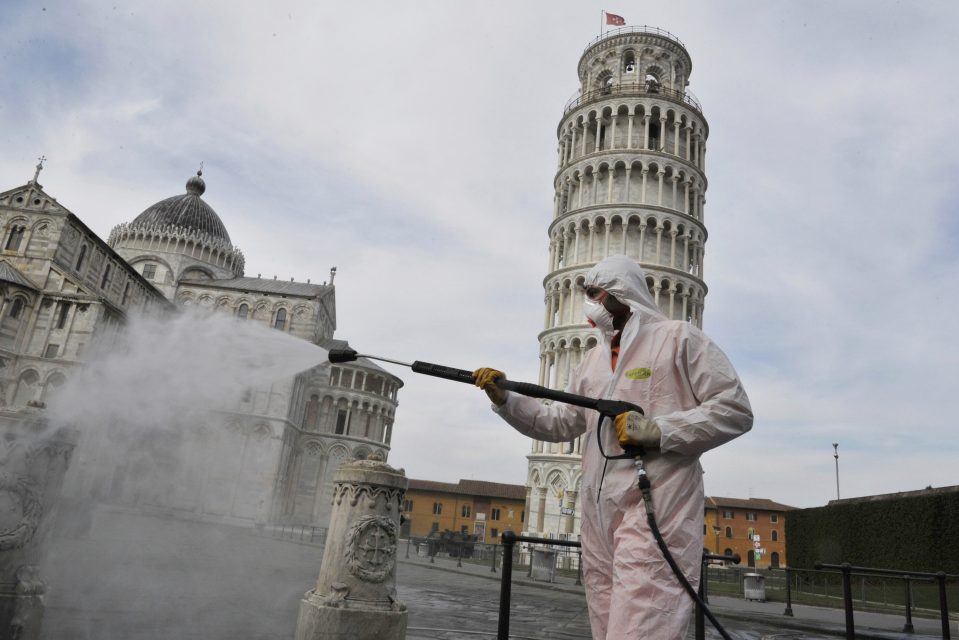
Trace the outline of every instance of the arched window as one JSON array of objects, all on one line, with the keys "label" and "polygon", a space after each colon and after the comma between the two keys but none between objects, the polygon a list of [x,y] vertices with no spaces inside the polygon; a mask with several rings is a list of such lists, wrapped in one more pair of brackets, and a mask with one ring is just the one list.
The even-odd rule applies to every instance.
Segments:
[{"label": "arched window", "polygon": [[237,312],[237,318],[244,320],[248,319],[249,315],[249,305],[243,303],[238,307]]},{"label": "arched window", "polygon": [[778,541],[778,531],[776,530],[772,530],[771,533],[771,541],[776,542],[774,541]]},{"label": "arched window", "polygon": [[661,84],[658,75],[655,71],[648,71],[645,76],[645,86],[648,93],[659,93]]},{"label": "arched window", "polygon": [[105,289],[109,283],[112,264],[107,264],[105,267],[100,286],[101,289]]},{"label": "arched window", "polygon": [[319,400],[318,395],[313,394],[306,406],[305,417],[304,423],[307,428],[316,428],[319,405]]},{"label": "arched window", "polygon": [[660,150],[660,140],[661,128],[659,123],[651,121],[649,125],[649,150]]},{"label": "arched window", "polygon": [[732,531],[731,527],[727,526],[725,529],[725,537],[728,538],[732,538]]},{"label": "arched window", "polygon": [[37,395],[39,379],[39,375],[34,370],[28,370],[20,376],[15,394],[13,406],[18,407],[24,406],[29,402],[35,399]]},{"label": "arched window", "polygon": [[87,249],[87,245],[82,245],[77,259],[75,267],[76,271],[80,271],[83,265],[86,255]]},{"label": "arched window", "polygon": [[283,307],[277,311],[274,326],[275,329],[281,330],[285,330],[286,326],[287,311]]},{"label": "arched window", "polygon": [[55,373],[48,378],[45,386],[44,397],[44,402],[48,403],[56,396],[60,389],[65,384],[66,380],[64,375],[60,373]]},{"label": "arched window", "polygon": [[60,305],[56,326],[57,329],[63,329],[66,323],[68,316],[70,307],[70,303],[65,302],[61,302]]},{"label": "arched window", "polygon": [[22,312],[24,305],[23,298],[18,297],[13,300],[8,313],[9,317],[16,319],[19,318]]},{"label": "arched window", "polygon": [[345,435],[349,433],[349,421],[350,415],[346,409],[339,409],[337,413],[334,433]]},{"label": "arched window", "polygon": [[613,85],[613,74],[609,69],[605,69],[597,75],[593,85],[601,94],[608,94],[612,91]]},{"label": "arched window", "polygon": [[11,250],[15,251],[19,249],[21,243],[24,236],[25,230],[25,226],[16,226],[12,227],[5,246],[5,250]]}]

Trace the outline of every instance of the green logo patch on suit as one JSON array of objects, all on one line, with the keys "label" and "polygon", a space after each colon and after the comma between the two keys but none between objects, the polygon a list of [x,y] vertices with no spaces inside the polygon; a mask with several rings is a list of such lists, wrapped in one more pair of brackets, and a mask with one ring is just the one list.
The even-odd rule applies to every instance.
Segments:
[{"label": "green logo patch on suit", "polygon": [[652,373],[651,369],[647,368],[636,368],[626,371],[625,374],[626,378],[633,380],[642,380],[651,378]]}]

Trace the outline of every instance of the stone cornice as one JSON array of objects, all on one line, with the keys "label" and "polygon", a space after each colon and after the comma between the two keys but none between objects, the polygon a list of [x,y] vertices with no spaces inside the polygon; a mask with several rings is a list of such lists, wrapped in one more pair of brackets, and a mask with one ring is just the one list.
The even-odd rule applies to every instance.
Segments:
[{"label": "stone cornice", "polygon": [[565,213],[551,222],[547,231],[550,239],[557,228],[579,216],[594,218],[596,213],[610,211],[610,216],[623,213],[614,209],[630,209],[630,216],[638,212],[649,211],[652,215],[664,213],[678,218],[691,225],[695,225],[702,232],[704,244],[708,236],[708,232],[703,223],[690,215],[671,208],[658,205],[634,203],[616,203],[612,204],[601,204],[585,206]]},{"label": "stone cornice", "polygon": [[[595,167],[605,162],[614,164],[621,161],[629,166],[633,161],[640,160],[646,165],[653,161],[663,160],[664,165],[676,164],[695,173],[702,182],[704,193],[708,188],[708,179],[703,171],[688,160],[670,153],[655,150],[635,149],[619,149],[594,151],[577,158],[554,173],[554,190],[559,190],[562,186],[562,178],[576,169],[585,166]],[[644,156],[648,156],[653,160],[647,160]]]}]

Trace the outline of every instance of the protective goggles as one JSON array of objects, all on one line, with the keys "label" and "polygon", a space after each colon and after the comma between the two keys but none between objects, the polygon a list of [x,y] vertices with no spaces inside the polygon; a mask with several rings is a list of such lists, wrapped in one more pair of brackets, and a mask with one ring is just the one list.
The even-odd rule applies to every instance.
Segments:
[{"label": "protective goggles", "polygon": [[585,294],[587,298],[595,301],[601,303],[609,296],[608,292],[601,288],[594,286],[589,286],[585,288]]}]

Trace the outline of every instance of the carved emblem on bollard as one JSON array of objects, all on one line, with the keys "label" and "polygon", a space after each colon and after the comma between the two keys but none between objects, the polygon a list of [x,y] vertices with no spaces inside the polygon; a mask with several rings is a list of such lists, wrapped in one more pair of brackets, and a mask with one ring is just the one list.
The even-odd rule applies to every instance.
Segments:
[{"label": "carved emblem on bollard", "polygon": [[367,582],[381,582],[389,576],[394,566],[396,547],[396,525],[390,518],[379,516],[364,516],[352,525],[349,531],[346,555],[350,573]]}]

